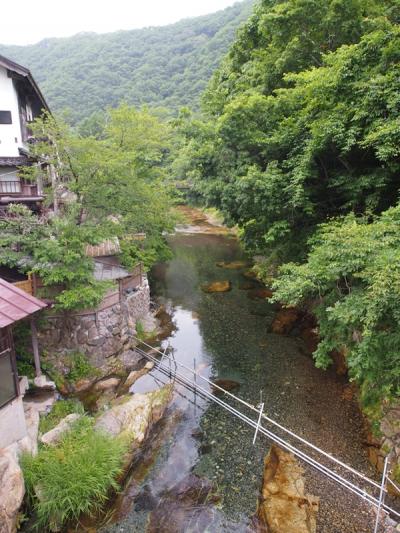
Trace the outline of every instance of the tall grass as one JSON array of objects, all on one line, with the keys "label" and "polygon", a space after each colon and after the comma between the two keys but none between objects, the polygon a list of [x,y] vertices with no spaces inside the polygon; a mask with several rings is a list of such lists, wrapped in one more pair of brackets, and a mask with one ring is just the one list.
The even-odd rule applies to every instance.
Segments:
[{"label": "tall grass", "polygon": [[21,460],[29,503],[35,516],[37,529],[41,531],[59,528],[64,525],[77,523],[82,514],[93,514],[101,510],[108,498],[112,489],[116,491],[119,487],[117,479],[122,472],[123,457],[127,446],[120,440],[94,431],[93,425],[94,420],[84,416],[73,424],[72,429],[64,435],[58,446],[54,447],[43,446],[36,457],[24,455]]},{"label": "tall grass", "polygon": [[84,414],[84,410],[83,406],[81,402],[75,399],[69,399],[67,400],[60,400],[54,403],[50,412],[46,415],[41,417],[40,420],[39,431],[43,434],[49,431],[55,427],[60,421],[68,415],[73,413]]}]

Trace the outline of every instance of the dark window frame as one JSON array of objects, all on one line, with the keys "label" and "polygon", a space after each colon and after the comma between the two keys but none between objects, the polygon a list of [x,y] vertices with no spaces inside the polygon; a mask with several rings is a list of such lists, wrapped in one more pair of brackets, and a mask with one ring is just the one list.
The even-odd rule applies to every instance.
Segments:
[{"label": "dark window frame", "polygon": [[12,112],[8,110],[0,110],[0,124],[7,125],[11,125],[12,123]]},{"label": "dark window frame", "polygon": [[13,346],[12,338],[10,328],[6,328],[5,331],[0,331],[2,333],[2,350],[0,353],[0,359],[7,358],[9,359],[11,369],[14,388],[14,396],[2,403],[0,403],[0,409],[4,407],[14,401],[20,395],[19,388],[19,382],[14,351]]}]

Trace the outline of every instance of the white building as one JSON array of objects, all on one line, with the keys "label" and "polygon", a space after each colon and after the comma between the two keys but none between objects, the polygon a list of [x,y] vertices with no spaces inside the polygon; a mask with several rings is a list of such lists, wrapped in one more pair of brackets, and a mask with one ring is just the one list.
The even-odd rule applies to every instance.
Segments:
[{"label": "white building", "polygon": [[29,142],[31,138],[31,133],[29,129],[29,123],[43,112],[48,109],[46,102],[29,70],[0,55],[0,210],[10,203],[14,202],[25,203],[35,210],[39,209],[43,198],[43,191],[40,183],[34,183],[22,180],[18,174],[18,167],[33,163],[29,156]]}]

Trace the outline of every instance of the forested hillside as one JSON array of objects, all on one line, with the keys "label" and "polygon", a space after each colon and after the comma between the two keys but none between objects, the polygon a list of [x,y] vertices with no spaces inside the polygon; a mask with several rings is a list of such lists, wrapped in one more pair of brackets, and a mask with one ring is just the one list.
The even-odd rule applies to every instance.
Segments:
[{"label": "forested hillside", "polygon": [[178,124],[183,145],[174,167],[175,175],[189,181],[204,201],[221,209],[227,220],[239,226],[245,243],[250,250],[265,255],[266,261],[260,268],[260,275],[270,284],[275,277],[276,300],[296,305],[312,301],[320,323],[321,342],[315,355],[318,365],[328,365],[333,350],[345,351],[351,374],[361,385],[364,405],[373,405],[384,398],[397,397],[400,393],[400,262],[398,236],[399,229],[400,115],[399,79],[400,73],[400,47],[399,4],[394,0],[262,0],[244,27],[209,85],[204,97],[206,116],[201,120],[193,120],[183,113]]},{"label": "forested hillside", "polygon": [[103,34],[79,34],[70,38],[47,39],[30,46],[0,46],[0,53],[22,64],[31,70],[53,110],[58,112],[67,108],[71,111],[71,122],[79,122],[93,113],[118,104],[122,101],[136,105],[146,104],[176,109],[185,105],[196,108],[200,96],[213,72],[232,43],[237,28],[250,16],[253,0],[246,0],[224,10],[210,15],[184,20],[172,25]]}]

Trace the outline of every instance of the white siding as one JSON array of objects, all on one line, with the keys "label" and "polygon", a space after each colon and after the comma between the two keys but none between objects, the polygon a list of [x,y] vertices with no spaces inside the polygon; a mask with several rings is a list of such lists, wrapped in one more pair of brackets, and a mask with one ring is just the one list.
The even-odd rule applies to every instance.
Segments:
[{"label": "white siding", "polygon": [[4,448],[27,436],[27,431],[24,411],[23,406],[22,397],[20,396],[4,407],[0,409],[0,448]]},{"label": "white siding", "polygon": [[5,111],[11,111],[12,120],[12,124],[0,124],[0,157],[18,157],[19,155],[18,147],[22,146],[21,133],[18,104],[18,97],[13,85],[12,79],[7,76],[7,71],[4,67],[0,67],[0,110]]}]

